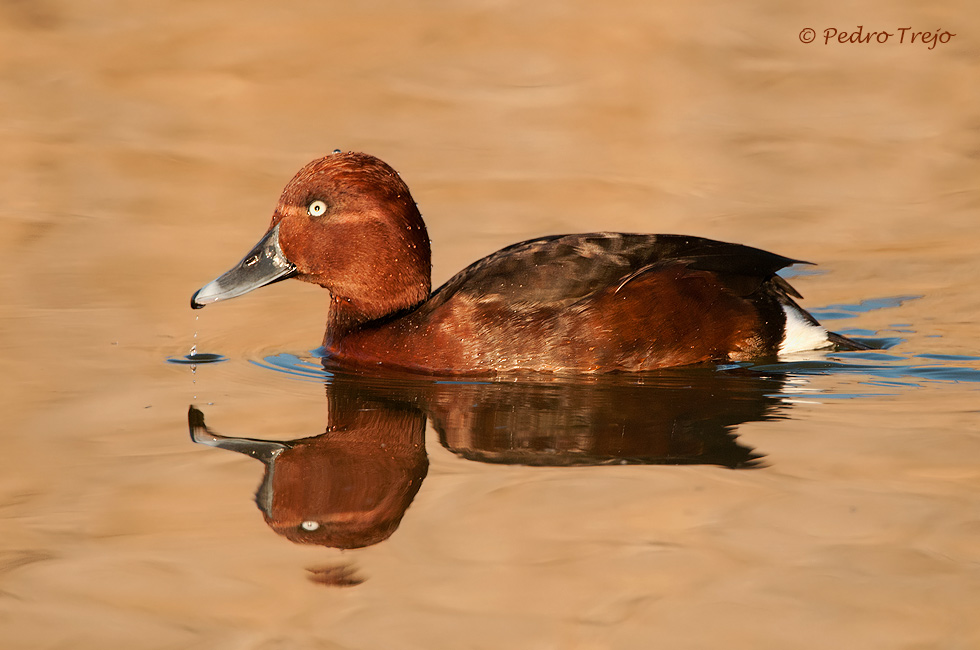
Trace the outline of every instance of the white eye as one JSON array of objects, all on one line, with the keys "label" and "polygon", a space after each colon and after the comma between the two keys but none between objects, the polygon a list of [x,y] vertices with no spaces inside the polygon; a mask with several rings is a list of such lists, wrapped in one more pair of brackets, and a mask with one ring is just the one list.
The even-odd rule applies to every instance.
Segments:
[{"label": "white eye", "polygon": [[308,213],[310,216],[317,217],[321,216],[325,214],[327,210],[327,206],[325,202],[321,200],[313,200],[308,206]]},{"label": "white eye", "polygon": [[313,531],[317,530],[320,526],[319,522],[313,521],[305,521],[301,523],[301,528],[307,531]]}]

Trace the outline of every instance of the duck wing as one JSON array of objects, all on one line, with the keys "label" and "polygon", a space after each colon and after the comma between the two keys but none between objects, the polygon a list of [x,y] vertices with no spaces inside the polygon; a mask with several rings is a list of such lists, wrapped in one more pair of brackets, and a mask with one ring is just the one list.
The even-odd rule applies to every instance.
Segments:
[{"label": "duck wing", "polygon": [[590,233],[552,236],[525,241],[500,250],[476,262],[460,272],[437,290],[423,306],[433,310],[451,299],[465,298],[482,304],[493,303],[518,311],[525,309],[561,309],[610,287],[622,287],[647,272],[661,267],[665,264],[682,263],[692,269],[711,272],[734,294],[744,296],[753,293],[764,283],[775,278],[776,285],[788,294],[799,296],[788,283],[774,275],[781,268],[803,262],[751,247],[691,236],[608,233]]}]

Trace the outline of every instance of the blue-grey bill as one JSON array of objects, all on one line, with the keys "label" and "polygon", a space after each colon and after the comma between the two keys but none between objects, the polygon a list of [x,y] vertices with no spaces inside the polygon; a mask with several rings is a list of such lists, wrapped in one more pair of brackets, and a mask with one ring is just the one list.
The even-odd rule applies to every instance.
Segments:
[{"label": "blue-grey bill", "polygon": [[211,303],[236,297],[261,287],[290,277],[296,273],[296,268],[284,255],[279,245],[279,227],[277,223],[236,266],[200,289],[191,298],[191,308],[198,309]]},{"label": "blue-grey bill", "polygon": [[191,439],[196,443],[238,452],[257,459],[264,463],[267,469],[262,483],[256,495],[256,503],[265,514],[271,515],[274,492],[273,485],[276,458],[284,451],[291,448],[290,443],[243,438],[234,438],[213,433],[206,425],[203,413],[192,404],[188,412],[188,422]]}]

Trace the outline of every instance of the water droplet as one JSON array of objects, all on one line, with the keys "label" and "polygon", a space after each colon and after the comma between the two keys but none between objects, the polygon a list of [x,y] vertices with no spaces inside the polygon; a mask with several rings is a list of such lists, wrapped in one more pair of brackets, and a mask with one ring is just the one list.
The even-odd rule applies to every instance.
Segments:
[{"label": "water droplet", "polygon": [[170,363],[188,365],[196,367],[197,364],[222,362],[228,359],[221,354],[209,353],[197,353],[193,348],[190,354],[179,357],[173,357],[166,359]]},{"label": "water droplet", "polygon": [[342,150],[340,149],[334,149],[333,152],[333,154],[338,154],[342,153]]}]

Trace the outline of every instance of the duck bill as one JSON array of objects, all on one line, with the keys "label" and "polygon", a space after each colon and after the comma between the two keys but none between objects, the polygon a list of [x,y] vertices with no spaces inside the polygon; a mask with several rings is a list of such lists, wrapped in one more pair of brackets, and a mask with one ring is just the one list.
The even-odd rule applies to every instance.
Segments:
[{"label": "duck bill", "polygon": [[188,412],[188,422],[190,437],[194,443],[238,452],[259,460],[267,466],[271,466],[280,453],[291,448],[290,443],[255,439],[223,436],[212,432],[205,423],[203,412],[195,406],[191,405]]},{"label": "duck bill", "polygon": [[284,255],[279,244],[279,226],[277,223],[236,266],[197,291],[191,298],[191,308],[198,309],[211,303],[236,297],[256,289],[295,275],[296,267]]},{"label": "duck bill", "polygon": [[266,469],[262,482],[256,494],[256,503],[263,512],[271,517],[274,493],[273,483],[275,474],[275,462],[281,453],[293,447],[287,442],[280,442],[246,438],[238,438],[223,436],[212,432],[205,423],[203,412],[191,404],[188,413],[188,421],[190,436],[194,443],[238,452],[259,460],[265,465]]}]

